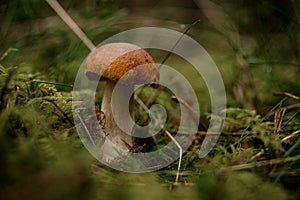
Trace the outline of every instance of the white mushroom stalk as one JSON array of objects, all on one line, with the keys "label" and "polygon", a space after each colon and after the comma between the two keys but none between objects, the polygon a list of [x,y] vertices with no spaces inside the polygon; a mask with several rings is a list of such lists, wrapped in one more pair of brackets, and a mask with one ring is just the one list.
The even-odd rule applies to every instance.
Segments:
[{"label": "white mushroom stalk", "polygon": [[[129,121],[124,119],[128,117],[127,112],[132,113],[132,103],[133,99],[131,97],[128,105],[124,104],[123,100],[125,95],[134,93],[134,87],[131,85],[124,85],[120,92],[115,94],[113,97],[117,99],[112,104],[112,94],[116,84],[116,83],[107,79],[102,101],[101,109],[105,116],[105,125],[106,135],[109,139],[115,146],[118,150],[123,151],[128,151],[133,150],[134,146],[134,139],[131,135],[132,130],[134,124],[130,123],[124,123],[120,124],[120,122],[124,122]],[[117,112],[114,116],[113,114],[112,105]]]}]

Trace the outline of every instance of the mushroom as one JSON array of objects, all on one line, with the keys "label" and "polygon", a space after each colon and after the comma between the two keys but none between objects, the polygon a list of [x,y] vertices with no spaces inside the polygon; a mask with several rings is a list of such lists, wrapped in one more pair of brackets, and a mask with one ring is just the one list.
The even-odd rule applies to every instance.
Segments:
[{"label": "mushroom", "polygon": [[[135,138],[132,134],[133,127],[133,123],[127,123],[128,111],[131,117],[133,116],[132,104],[133,102],[133,96],[130,97],[129,106],[124,105],[123,101],[127,94],[134,94],[134,85],[148,83],[157,82],[159,79],[159,72],[154,60],[145,50],[138,46],[128,43],[109,43],[93,50],[86,59],[85,68],[85,75],[91,80],[106,80],[106,85],[104,91],[102,102],[101,109],[105,116],[105,131],[108,139],[112,142],[119,152],[124,152],[133,151],[136,146],[136,142]],[[118,93],[112,93],[118,81],[118,87],[121,87]],[[118,112],[114,117],[111,105],[112,106],[114,106],[113,110]],[[117,125],[116,121],[124,127],[122,129]],[[112,103],[112,95],[114,95],[113,105]]]}]

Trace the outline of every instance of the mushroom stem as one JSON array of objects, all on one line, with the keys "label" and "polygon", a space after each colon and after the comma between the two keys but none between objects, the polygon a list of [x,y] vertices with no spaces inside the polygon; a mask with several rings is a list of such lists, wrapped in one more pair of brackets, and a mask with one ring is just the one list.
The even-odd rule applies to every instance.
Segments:
[{"label": "mushroom stem", "polygon": [[[126,121],[130,121],[128,117],[128,110],[131,116],[132,113],[132,107],[133,97],[131,96],[129,101],[129,105],[123,105],[127,94],[132,94],[135,88],[131,85],[122,85],[117,87],[122,87],[120,91],[114,94],[115,99],[113,105],[112,104],[112,94],[116,84],[116,83],[107,79],[107,84],[104,91],[101,109],[105,115],[106,120],[105,125],[105,130],[108,138],[112,143],[116,149],[122,153],[130,151],[134,146],[134,137],[130,134],[132,134],[133,124],[131,123],[126,123]],[[126,129],[125,133],[118,125],[116,122],[122,122],[121,126]],[[117,112],[113,115],[112,109],[112,105]]]}]

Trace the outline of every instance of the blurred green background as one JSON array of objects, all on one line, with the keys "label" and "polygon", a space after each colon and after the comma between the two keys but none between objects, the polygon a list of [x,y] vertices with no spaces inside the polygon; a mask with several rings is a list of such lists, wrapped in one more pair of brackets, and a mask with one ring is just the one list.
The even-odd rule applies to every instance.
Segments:
[{"label": "blurred green background", "polygon": [[[235,156],[238,151],[229,151],[226,158],[223,153],[205,160],[198,160],[190,169],[188,164],[191,160],[192,152],[186,160],[187,175],[182,179],[183,185],[170,189],[168,184],[174,180],[175,163],[168,168],[156,173],[134,175],[114,171],[98,163],[83,147],[72,123],[65,118],[72,119],[70,105],[72,86],[78,69],[90,51],[74,34],[44,0],[0,0],[0,20],[1,26],[0,39],[1,86],[0,187],[0,198],[5,199],[140,199],[263,199],[290,199],[299,197],[299,172],[291,178],[282,176],[281,172],[288,168],[299,169],[299,161],[283,167],[279,174],[270,176],[266,169],[237,172],[218,172],[219,163],[228,164],[224,159]],[[72,0],[59,0],[60,3],[96,45],[114,34],[133,28],[148,26],[164,27],[183,32],[190,28],[187,34],[200,43],[213,58],[222,75],[226,89],[228,107],[255,110],[257,116],[264,116],[284,98],[272,95],[276,92],[288,92],[300,97],[299,77],[300,73],[300,2],[295,0],[276,0],[256,1],[234,0],[229,1],[187,0],[90,0],[86,1]],[[209,99],[204,83],[198,80],[188,63],[173,55],[165,63],[182,72],[191,82],[199,98],[201,112],[210,113]],[[166,57],[167,53],[152,51],[155,61],[160,62]],[[299,154],[299,137],[290,145],[294,148],[290,156]],[[293,116],[293,131],[298,129],[299,113],[287,113]],[[47,103],[42,98],[50,93],[56,98]],[[39,85],[36,80],[48,81],[52,84]],[[254,125],[256,116],[246,115]],[[248,123],[244,117],[235,123]],[[294,104],[294,100],[288,99],[285,105]],[[62,112],[56,111],[53,105],[60,107]],[[223,141],[229,147],[232,140]],[[223,152],[220,147],[214,152]],[[199,23],[189,27],[198,19]],[[284,189],[291,189],[290,194]],[[240,161],[245,162],[243,155]],[[233,142],[241,142],[239,138]]]},{"label": "blurred green background", "polygon": [[[237,1],[215,1],[215,5],[210,1],[181,1],[177,0],[173,1],[162,0],[152,1],[120,1],[106,0],[100,1],[92,0],[82,2],[78,1],[64,0],[60,2],[93,42],[97,44],[112,35],[128,29],[145,26],[156,26],[168,28],[183,32],[196,20],[200,20],[200,23],[192,27],[188,34],[200,43],[214,59],[222,74],[228,94],[229,105],[240,106],[256,109],[260,112],[266,112],[271,104],[278,100],[272,97],[272,92],[283,91],[299,94],[299,85],[297,79],[299,72],[299,18],[298,1],[267,1],[263,3],[259,2]],[[9,48],[17,48],[19,52],[11,54],[2,62],[17,66],[21,63],[27,63],[32,65],[33,70],[47,75],[49,79],[61,83],[73,84],[77,70],[89,51],[83,44],[43,0],[3,1],[1,3],[1,52],[5,52]],[[165,54],[161,54],[157,62],[163,60]]]}]

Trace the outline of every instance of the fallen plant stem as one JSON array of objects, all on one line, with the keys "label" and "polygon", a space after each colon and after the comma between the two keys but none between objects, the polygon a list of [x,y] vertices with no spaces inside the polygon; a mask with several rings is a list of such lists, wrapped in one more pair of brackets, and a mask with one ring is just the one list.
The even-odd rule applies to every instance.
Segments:
[{"label": "fallen plant stem", "polygon": [[280,104],[278,109],[275,111],[274,118],[274,134],[279,133],[280,129],[282,128],[282,124],[283,118],[285,114],[286,110],[286,108],[282,108],[282,104]]},{"label": "fallen plant stem", "polygon": [[300,129],[296,131],[282,139],[281,142],[285,142],[296,136],[296,135],[300,133]]},{"label": "fallen plant stem", "polygon": [[265,166],[272,165],[280,164],[300,160],[300,155],[296,155],[298,156],[284,158],[280,158],[276,159],[268,160],[257,162],[249,163],[245,164],[235,165],[227,167],[222,168],[222,170],[228,169],[231,170],[235,171],[236,170],[242,170],[254,168]]},{"label": "fallen plant stem", "polygon": [[300,97],[294,95],[288,92],[276,92],[272,94],[275,96],[284,96],[289,97],[298,101],[300,101]]},{"label": "fallen plant stem", "polygon": [[142,100],[136,95],[134,97],[138,104],[139,104],[149,115],[150,111]]},{"label": "fallen plant stem", "polygon": [[58,15],[69,27],[83,42],[91,51],[95,48],[95,46],[84,33],[75,22],[62,7],[56,0],[46,0],[46,1],[53,9]]},{"label": "fallen plant stem", "polygon": [[183,151],[181,146],[180,145],[176,140],[171,134],[169,131],[165,130],[165,132],[168,136],[175,144],[179,149],[180,156],[179,159],[178,167],[176,175],[175,184],[179,183],[178,182],[180,171],[181,166],[182,158]]},{"label": "fallen plant stem", "polygon": [[262,150],[250,158],[251,161],[253,161],[258,158],[265,154],[265,150],[263,148]]},{"label": "fallen plant stem", "polygon": [[205,124],[203,124],[193,110],[192,106],[190,105],[184,100],[180,98],[175,96],[171,96],[171,99],[176,102],[179,103],[183,104],[186,108],[190,111],[194,121],[195,121],[196,124],[200,125],[200,127],[206,131],[208,130]]},{"label": "fallen plant stem", "polygon": [[74,123],[73,122],[63,110],[52,100],[50,99],[42,99],[54,105],[63,115],[70,124],[74,126]]},{"label": "fallen plant stem", "polygon": [[[251,132],[246,132],[248,133],[242,132],[233,132],[231,133],[221,133],[221,137],[222,136],[241,136],[245,134],[251,134]],[[217,135],[215,136],[220,135],[220,133],[218,132],[210,132],[202,131],[198,131],[197,134],[199,136],[204,136],[208,135],[212,136]],[[190,133],[182,131],[178,132],[178,134],[190,134]]]},{"label": "fallen plant stem", "polygon": [[276,133],[280,133],[279,132],[282,127],[283,118],[285,114],[286,110],[287,109],[282,109],[281,117],[278,125]]},{"label": "fallen plant stem", "polygon": [[9,54],[9,53],[14,51],[18,51],[18,49],[14,48],[10,48],[4,52],[0,58],[0,61],[4,60]]},{"label": "fallen plant stem", "polygon": [[85,124],[83,119],[81,118],[80,114],[77,113],[77,115],[82,125],[90,140],[94,146],[96,146],[94,141],[88,129]]}]

